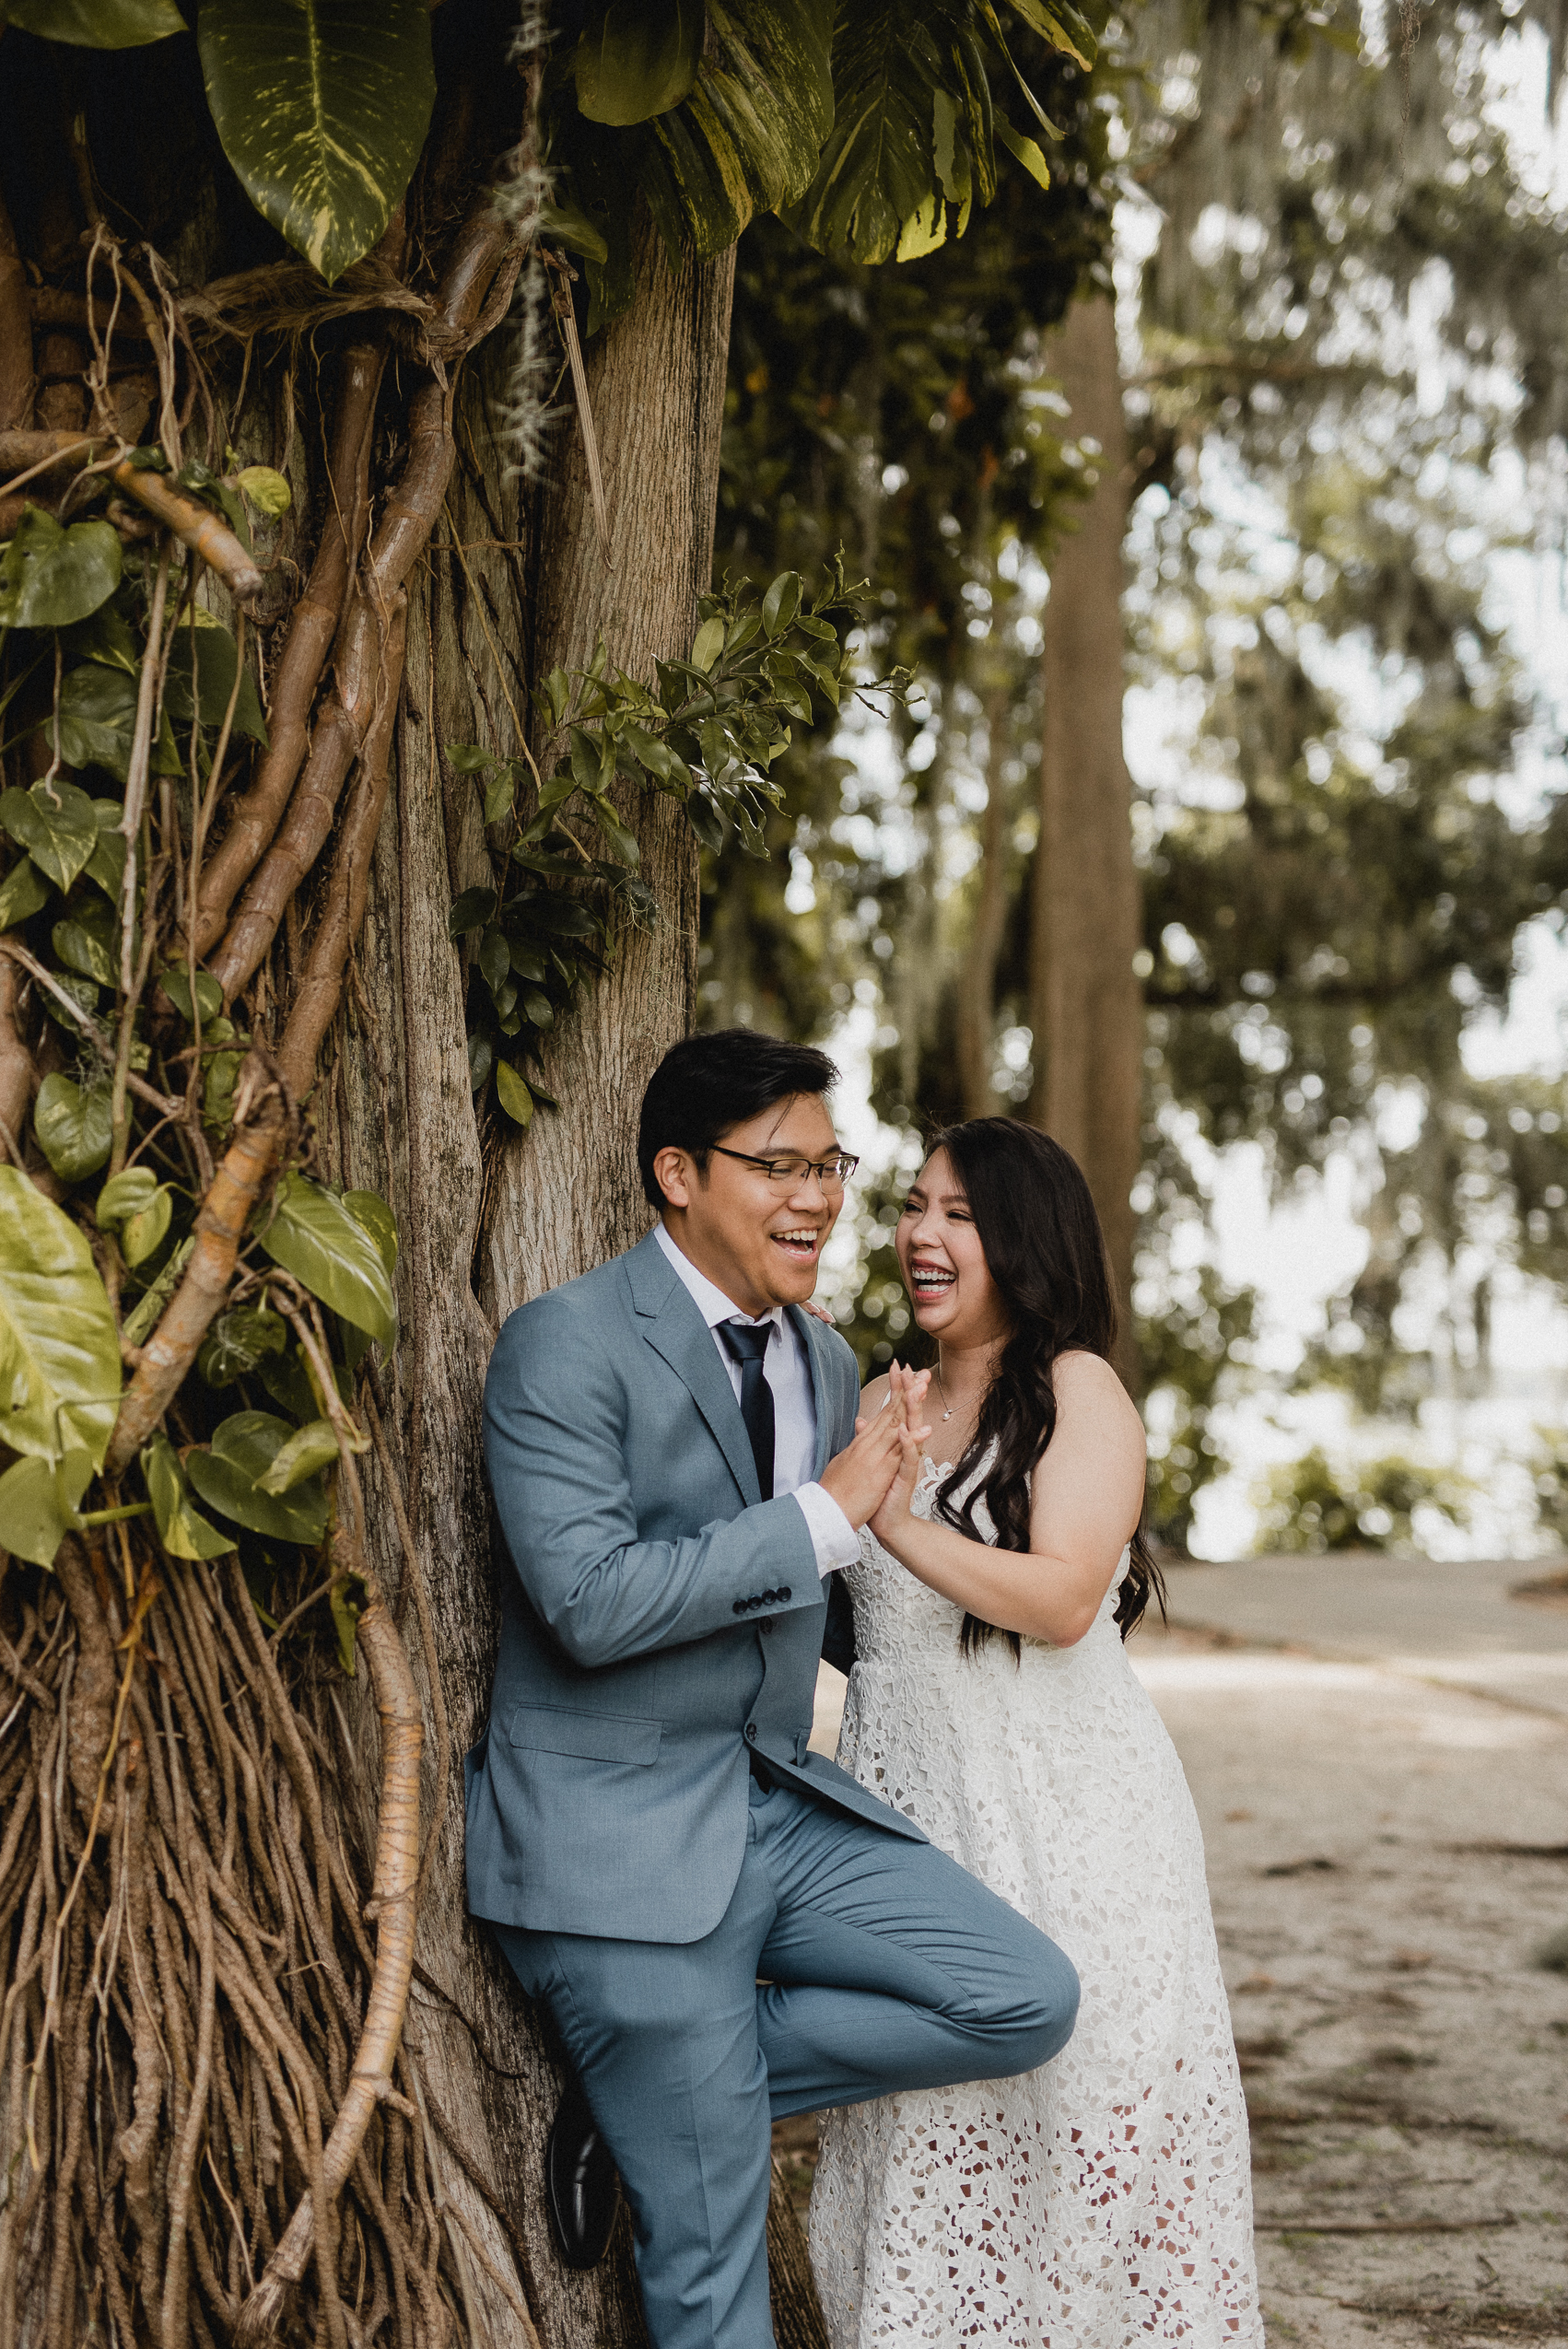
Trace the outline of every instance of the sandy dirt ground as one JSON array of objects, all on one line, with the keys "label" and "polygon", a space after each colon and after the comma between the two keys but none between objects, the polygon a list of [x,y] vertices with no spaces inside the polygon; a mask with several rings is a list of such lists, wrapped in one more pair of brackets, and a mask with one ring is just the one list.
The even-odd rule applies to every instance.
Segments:
[{"label": "sandy dirt ground", "polygon": [[[1267,1642],[1272,1623],[1246,1569],[1211,1570],[1193,1590],[1173,1577],[1173,1630],[1139,1634],[1133,1655],[1180,1752],[1203,1824],[1213,1905],[1252,2121],[1259,2271],[1269,2343],[1354,2349],[1377,2335],[1383,2349],[1523,2340],[1568,2349],[1568,1975],[1536,1963],[1542,1943],[1568,1926],[1568,1722],[1559,1711],[1454,1684],[1471,1636],[1486,1649],[1490,1687],[1515,1625],[1522,1655],[1568,1650],[1568,1612],[1520,1605],[1494,1575],[1490,1631],[1460,1626],[1440,1675],[1410,1650],[1409,1620],[1380,1624],[1375,1587],[1359,1619],[1341,1565],[1324,1574],[1325,1645],[1313,1649],[1300,1560],[1289,1579],[1292,1639]],[[778,2148],[803,2203],[815,2148],[812,2123],[785,2123]],[[837,1700],[825,1675],[816,1742],[831,1749]]]}]

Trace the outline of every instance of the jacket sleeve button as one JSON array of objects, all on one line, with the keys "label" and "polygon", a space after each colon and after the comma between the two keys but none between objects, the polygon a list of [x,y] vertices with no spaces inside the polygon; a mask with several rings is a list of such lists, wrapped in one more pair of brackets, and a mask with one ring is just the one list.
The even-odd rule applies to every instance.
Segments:
[{"label": "jacket sleeve button", "polygon": [[789,1602],[792,1595],[790,1586],[785,1585],[779,1588],[775,1595],[779,1602]]},{"label": "jacket sleeve button", "polygon": [[753,1744],[756,1743],[757,1730],[755,1721],[745,1724],[744,1735],[747,1742]]}]

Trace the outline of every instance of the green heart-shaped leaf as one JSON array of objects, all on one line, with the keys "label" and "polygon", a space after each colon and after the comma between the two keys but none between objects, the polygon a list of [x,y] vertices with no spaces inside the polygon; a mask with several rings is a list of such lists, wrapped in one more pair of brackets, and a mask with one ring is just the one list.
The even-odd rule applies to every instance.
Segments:
[{"label": "green heart-shaped leaf", "polygon": [[126,1168],[110,1179],[101,1188],[95,1208],[96,1220],[101,1230],[111,1231],[149,1206],[158,1188],[158,1178],[149,1166],[136,1165]]},{"label": "green heart-shaped leaf", "polygon": [[99,836],[93,801],[76,785],[59,779],[48,786],[41,780],[26,792],[15,786],[0,794],[0,826],[29,853],[34,862],[62,892],[68,891],[91,857]]},{"label": "green heart-shaped leaf", "polygon": [[219,1389],[253,1372],[267,1356],[283,1351],[287,1340],[287,1326],[282,1316],[263,1310],[239,1307],[216,1318],[197,1357],[197,1372],[208,1385]]},{"label": "green heart-shaped leaf", "polygon": [[259,1238],[267,1254],[346,1321],[388,1346],[396,1335],[396,1315],[391,1282],[376,1241],[339,1199],[301,1174],[291,1172],[278,1186],[273,1216]]},{"label": "green heart-shaped leaf", "polygon": [[338,1461],[338,1443],[331,1422],[320,1418],[291,1432],[265,1470],[256,1479],[261,1492],[280,1497]]},{"label": "green heart-shaped leaf", "polygon": [[48,882],[29,859],[24,856],[18,860],[0,885],[0,933],[18,928],[47,903],[50,894]]},{"label": "green heart-shaped leaf", "polygon": [[58,1071],[44,1078],[34,1108],[34,1128],[41,1149],[55,1174],[65,1184],[75,1184],[99,1170],[109,1159],[112,1139],[112,1111],[111,1088],[107,1084],[84,1087]]},{"label": "green heart-shaped leaf", "polygon": [[26,506],[0,561],[0,627],[59,628],[85,619],[115,591],[121,578],[122,548],[118,534],[106,520],[81,521],[64,527],[40,507]]},{"label": "green heart-shaped leaf", "polygon": [[259,1490],[259,1482],[296,1432],[287,1421],[266,1413],[248,1410],[229,1417],[214,1432],[211,1453],[193,1452],[185,1464],[191,1483],[201,1498],[227,1519],[263,1537],[313,1547],[324,1537],[327,1523],[327,1495],[320,1479],[296,1485],[284,1496]]}]

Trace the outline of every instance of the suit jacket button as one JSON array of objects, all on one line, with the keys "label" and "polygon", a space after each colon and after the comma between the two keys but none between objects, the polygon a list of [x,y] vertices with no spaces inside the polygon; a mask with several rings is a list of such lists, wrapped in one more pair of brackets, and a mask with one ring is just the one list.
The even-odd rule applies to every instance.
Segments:
[{"label": "suit jacket button", "polygon": [[753,1744],[756,1743],[757,1734],[756,1724],[753,1722],[745,1725],[744,1735],[747,1742]]},{"label": "suit jacket button", "polygon": [[772,1626],[770,1618],[766,1618],[760,1627],[761,1634],[767,1635],[771,1630]]},{"label": "suit jacket button", "polygon": [[792,1595],[790,1587],[787,1584],[779,1588],[776,1595],[777,1599],[780,1602],[789,1602]]},{"label": "suit jacket button", "polygon": [[732,1603],[732,1612],[738,1616],[743,1614],[747,1607],[747,1602],[742,1598]]}]

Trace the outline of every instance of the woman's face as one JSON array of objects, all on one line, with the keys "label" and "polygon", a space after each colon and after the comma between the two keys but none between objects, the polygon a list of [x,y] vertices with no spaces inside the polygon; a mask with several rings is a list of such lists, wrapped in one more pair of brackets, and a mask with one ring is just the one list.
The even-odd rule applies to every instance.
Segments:
[{"label": "woman's face", "polygon": [[934,1151],[910,1190],[898,1224],[895,1245],[917,1325],[927,1333],[954,1346],[986,1345],[1007,1337],[1008,1323],[1000,1293],[993,1282],[965,1195],[944,1150]]}]

